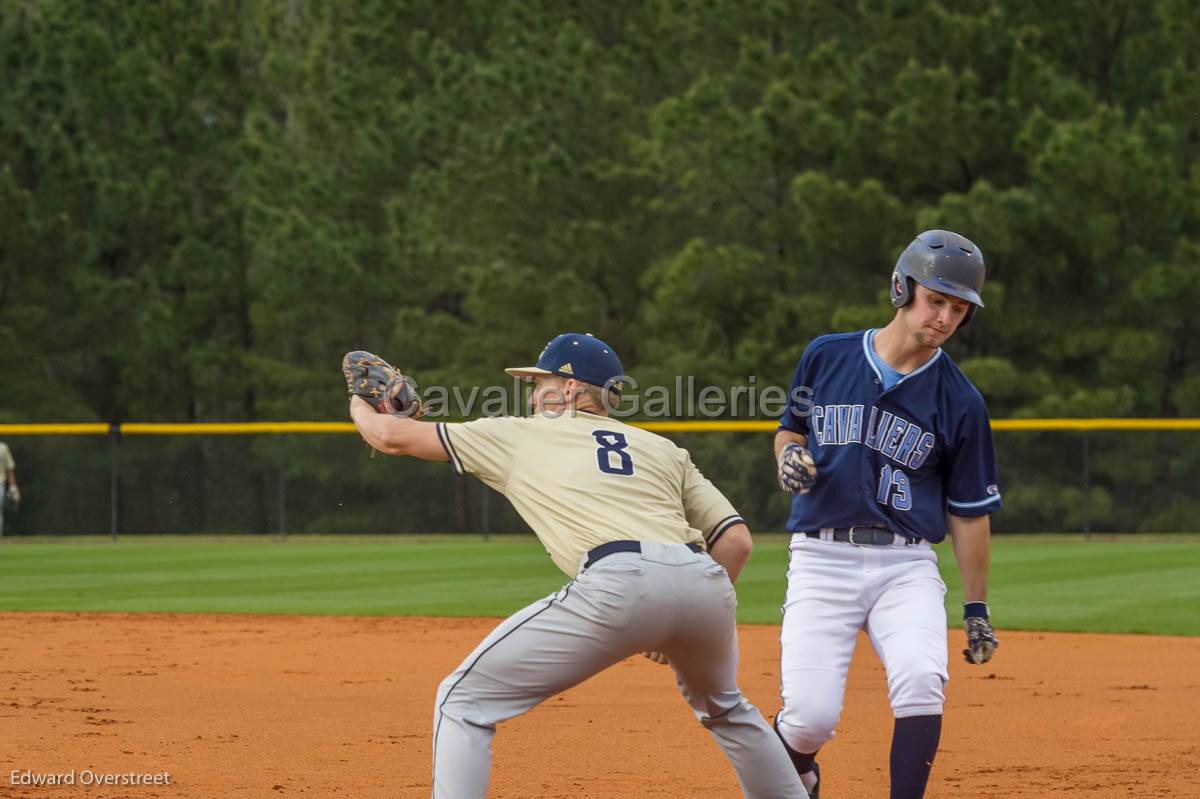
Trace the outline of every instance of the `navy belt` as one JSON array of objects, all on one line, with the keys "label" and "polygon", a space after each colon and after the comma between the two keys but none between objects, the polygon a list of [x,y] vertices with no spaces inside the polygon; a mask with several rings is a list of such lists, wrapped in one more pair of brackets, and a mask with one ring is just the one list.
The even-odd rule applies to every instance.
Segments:
[{"label": "navy belt", "polygon": [[[895,543],[895,536],[890,529],[877,526],[853,526],[846,528],[833,528],[831,537],[834,541],[850,543],[856,545],[889,546]],[[905,545],[912,545],[919,544],[923,539],[912,536],[903,536]],[[804,532],[807,538],[820,539],[820,531]]]},{"label": "navy belt", "polygon": [[[605,543],[594,548],[588,552],[588,556],[583,568],[585,570],[591,566],[597,561],[609,555],[620,552],[641,552],[641,542],[632,540],[619,540]],[[700,553],[704,551],[703,547],[694,543],[689,543],[685,545],[694,552]]]}]

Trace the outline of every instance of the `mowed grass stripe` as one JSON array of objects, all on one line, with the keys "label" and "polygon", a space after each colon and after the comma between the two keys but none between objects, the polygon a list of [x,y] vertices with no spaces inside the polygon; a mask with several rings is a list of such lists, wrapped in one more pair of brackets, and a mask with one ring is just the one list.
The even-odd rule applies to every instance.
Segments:
[{"label": "mowed grass stripe", "polygon": [[[485,542],[476,537],[436,536],[430,537],[344,540],[295,538],[283,543],[256,539],[171,539],[33,543],[11,540],[0,546],[0,610],[215,612],[297,614],[503,616],[561,587],[566,581],[532,536],[499,536]],[[1001,629],[1123,632],[1200,635],[1192,610],[1200,601],[1200,536],[1130,536],[1086,542],[1081,536],[995,536],[990,601],[995,624]],[[787,562],[787,537],[780,535],[758,535],[754,557],[738,584],[740,622],[778,624]],[[950,624],[958,624],[962,597],[951,547],[937,547],[942,570],[950,589],[947,599]]]},{"label": "mowed grass stripe", "polygon": [[0,609],[355,614],[505,615],[566,581],[531,537],[490,542],[454,540],[373,543],[309,542],[265,543],[181,541],[164,543],[16,544],[0,548]]},{"label": "mowed grass stripe", "polygon": [[[1003,628],[1198,635],[1200,628],[1192,610],[1200,599],[1200,536],[1147,537],[1131,536],[1086,541],[1081,537],[1061,538],[1023,537],[1012,541],[1000,536],[994,540],[990,603],[994,621]],[[962,600],[956,568],[946,569],[954,560],[948,547],[939,553],[951,592],[955,612]]]},{"label": "mowed grass stripe", "polygon": [[[1200,627],[1191,610],[1200,600],[1200,536],[1190,535],[1144,537],[1134,536],[1088,540],[1080,536],[994,536],[989,598],[995,624],[1009,629],[1147,633],[1200,635]],[[766,537],[757,544],[754,557],[738,584],[740,619],[752,623],[779,623],[784,593],[784,579],[787,561],[786,543],[782,538]],[[961,618],[961,581],[949,542],[936,546],[941,572],[948,585],[947,605],[949,623],[958,624]]]}]

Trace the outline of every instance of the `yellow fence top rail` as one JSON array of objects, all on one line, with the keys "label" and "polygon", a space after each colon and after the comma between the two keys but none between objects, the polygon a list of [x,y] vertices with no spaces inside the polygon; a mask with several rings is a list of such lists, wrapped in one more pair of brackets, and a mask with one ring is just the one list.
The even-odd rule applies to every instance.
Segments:
[{"label": "yellow fence top rail", "polygon": [[1045,419],[1002,419],[992,420],[991,427],[995,430],[1030,431],[1056,430],[1063,431],[1108,431],[1131,430],[1200,430],[1200,418],[1173,419],[1159,418],[1095,418],[1087,419],[1065,418],[1047,418]]},{"label": "yellow fence top rail", "polygon": [[112,426],[105,423],[71,423],[69,424],[0,424],[0,435],[109,435]]},{"label": "yellow fence top rail", "polygon": [[[991,429],[999,431],[1108,431],[1131,430],[1200,430],[1200,419],[1195,418],[1181,419],[1143,418],[1136,419],[1104,418],[1077,419],[1073,418],[1043,418],[1039,419],[991,419]],[[745,421],[709,420],[707,421],[633,422],[634,426],[657,432],[773,432],[779,427],[776,421]]]},{"label": "yellow fence top rail", "polygon": [[249,423],[125,423],[120,425],[120,434],[125,435],[225,435],[303,433],[347,433],[356,431],[354,425],[349,422],[254,422]]},{"label": "yellow fence top rail", "polygon": [[645,422],[639,421],[631,422],[632,426],[655,432],[756,432],[773,431],[778,428],[778,422],[772,421],[762,421],[708,420],[706,421],[675,421]]},{"label": "yellow fence top rail", "polygon": [[[116,428],[121,435],[243,435],[266,434],[342,434],[356,432],[351,422],[296,422],[199,423],[125,423],[118,425],[103,423],[43,424],[0,424],[0,436],[83,435],[108,435]],[[1074,431],[1079,432],[1136,430],[1151,431],[1200,431],[1200,418],[1173,419],[1157,418],[1044,418],[1040,419],[995,419],[990,422],[995,431]],[[777,421],[761,420],[692,420],[688,421],[639,421],[629,422],[633,426],[659,433],[772,432],[778,428]]]}]

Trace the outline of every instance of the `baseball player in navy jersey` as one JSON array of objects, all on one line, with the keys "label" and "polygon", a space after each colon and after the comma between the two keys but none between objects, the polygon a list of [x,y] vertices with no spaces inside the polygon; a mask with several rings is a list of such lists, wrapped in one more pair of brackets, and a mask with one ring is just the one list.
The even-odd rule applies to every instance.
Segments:
[{"label": "baseball player in navy jersey", "polygon": [[535,366],[506,370],[533,383],[530,417],[485,418],[462,424],[431,423],[379,413],[359,396],[351,398],[351,416],[367,443],[383,453],[449,462],[457,473],[470,473],[507,496],[558,565],[572,579],[564,588],[522,609],[500,624],[442,683],[437,691],[433,738],[433,796],[437,799],[483,798],[487,792],[495,727],[639,651],[665,657],[673,668],[681,693],[732,763],[745,796],[762,799],[807,796],[780,740],[738,689],[734,581],[751,553],[750,531],[725,497],[693,466],[689,454],[669,440],[609,418],[608,411],[624,373],[618,357],[603,341],[583,334],[563,334],[548,343]]},{"label": "baseball player in navy jersey", "polygon": [[987,662],[999,644],[988,621],[989,514],[1002,507],[985,401],[940,346],[980,308],[985,269],[982,253],[972,242],[953,232],[933,230],[920,234],[900,256],[891,280],[895,317],[884,328],[817,337],[805,350],[795,372],[790,404],[774,440],[781,489],[794,495],[787,527],[792,533],[781,639],[782,708],[774,724],[811,796],[820,796],[820,773],[815,754],[833,735],[841,713],[847,676],[859,629],[865,630],[887,673],[888,692],[895,719],[890,757],[891,799],[922,798],[939,742],[947,671],[947,628],[943,585],[932,546],[950,533],[964,588],[968,663]]}]

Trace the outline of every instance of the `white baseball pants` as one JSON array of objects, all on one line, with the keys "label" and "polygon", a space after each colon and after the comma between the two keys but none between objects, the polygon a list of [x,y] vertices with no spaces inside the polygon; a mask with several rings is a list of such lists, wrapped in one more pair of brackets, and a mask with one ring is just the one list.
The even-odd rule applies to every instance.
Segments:
[{"label": "white baseball pants", "polygon": [[500,624],[438,687],[434,721],[433,799],[483,799],[487,792],[495,727],[627,657],[643,651],[660,651],[669,657],[681,693],[731,761],[745,796],[755,799],[789,799],[808,797],[781,743],[758,711],[743,698],[736,684],[738,653],[735,620],[736,597],[725,570],[706,554],[693,552],[685,546],[642,542],[642,552],[614,553],[594,563],[563,589],[519,611]]},{"label": "white baseball pants", "polygon": [[781,634],[781,675],[783,707],[776,721],[781,735],[792,749],[812,754],[833,737],[842,710],[847,677],[859,630],[865,629],[886,670],[889,698],[895,718],[943,713],[947,673],[947,624],[944,603],[946,588],[937,569],[937,555],[926,542],[916,545],[869,546],[813,539],[797,533],[791,541],[787,591]]}]

